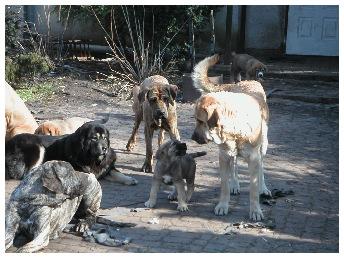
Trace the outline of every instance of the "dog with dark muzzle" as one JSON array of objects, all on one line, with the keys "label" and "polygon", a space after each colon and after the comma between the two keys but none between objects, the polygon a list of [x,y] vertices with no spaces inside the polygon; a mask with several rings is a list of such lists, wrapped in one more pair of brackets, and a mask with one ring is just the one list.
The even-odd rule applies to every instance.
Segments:
[{"label": "dog with dark muzzle", "polygon": [[232,82],[234,81],[236,82],[241,81],[241,73],[242,71],[245,75],[245,80],[255,80],[260,81],[264,78],[264,74],[267,70],[266,65],[265,65],[261,62],[255,58],[247,54],[237,54],[234,52],[232,52],[232,63],[231,67],[230,78]]},{"label": "dog with dark muzzle", "polygon": [[[194,158],[206,155],[206,152],[199,152],[187,154],[187,145],[177,140],[170,140],[160,146],[156,154],[157,163],[156,164],[151,188],[149,200],[145,202],[145,206],[150,208],[154,207],[156,203],[158,190],[162,182],[166,184],[172,183],[175,187],[173,192],[169,195],[169,199],[173,200],[177,197],[178,201],[178,205],[177,209],[180,211],[187,211],[188,209],[187,202],[190,200],[194,190],[194,184],[196,168],[196,163]],[[187,190],[185,193],[185,184],[184,179],[186,182]]]},{"label": "dog with dark muzzle", "polygon": [[49,244],[49,240],[58,238],[63,230],[73,217],[78,220],[75,230],[81,233],[88,229],[96,220],[96,214],[99,209],[102,196],[102,190],[100,185],[94,175],[76,171],[73,168],[69,163],[62,161],[49,161],[31,170],[24,178],[16,189],[12,193],[6,208],[5,227],[5,249],[12,247],[16,235],[24,234],[31,240],[16,251],[18,252],[35,252],[45,247]]},{"label": "dog with dark muzzle", "polygon": [[177,126],[176,98],[178,87],[175,85],[170,85],[165,77],[157,75],[146,78],[140,85],[133,88],[133,105],[132,107],[135,114],[135,124],[131,135],[126,146],[127,151],[131,151],[134,147],[136,143],[137,132],[142,120],[144,120],[145,125],[144,130],[146,146],[146,158],[143,166],[142,167],[142,171],[149,173],[153,172],[152,171],[153,156],[152,143],[153,134],[155,130],[160,129],[158,144],[161,145],[164,139],[164,131],[168,132],[171,139],[180,139],[179,133]]}]

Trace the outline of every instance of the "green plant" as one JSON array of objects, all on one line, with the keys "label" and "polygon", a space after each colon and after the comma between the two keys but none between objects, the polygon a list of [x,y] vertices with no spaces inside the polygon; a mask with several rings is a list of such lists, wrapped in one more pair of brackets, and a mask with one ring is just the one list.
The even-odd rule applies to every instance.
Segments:
[{"label": "green plant", "polygon": [[15,11],[10,7],[7,6],[5,10],[5,42],[6,52],[10,49],[16,48],[19,38],[20,22],[19,13]]},{"label": "green plant", "polygon": [[28,87],[26,84],[26,86],[16,90],[16,91],[21,98],[25,101],[30,101],[46,99],[50,98],[55,92],[54,93],[54,88],[52,84],[50,83],[40,83],[42,84],[38,84]]},{"label": "green plant", "polygon": [[48,56],[41,56],[41,54],[34,52],[28,52],[30,53],[20,54],[18,57],[16,61],[19,67],[19,71],[22,77],[23,76],[35,76],[39,74],[43,74],[48,72],[55,67],[53,63],[49,58]]}]

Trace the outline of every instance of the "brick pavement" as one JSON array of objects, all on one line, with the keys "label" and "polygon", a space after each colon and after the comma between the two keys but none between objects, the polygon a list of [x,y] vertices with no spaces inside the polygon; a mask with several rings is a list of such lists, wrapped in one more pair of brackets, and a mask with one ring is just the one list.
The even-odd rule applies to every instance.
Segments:
[{"label": "brick pavement", "polygon": [[[110,130],[112,146],[118,150],[118,168],[139,180],[138,186],[124,186],[102,180],[103,196],[100,214],[117,221],[138,223],[136,227],[119,229],[119,233],[124,237],[131,237],[132,241],[129,245],[118,247],[107,247],[82,241],[81,237],[67,234],[56,240],[52,240],[42,252],[339,252],[339,196],[338,155],[339,151],[338,140],[338,105],[322,105],[272,97],[269,101],[271,116],[269,131],[269,147],[265,162],[267,186],[271,189],[275,188],[294,191],[295,195],[279,198],[273,206],[262,205],[264,215],[275,220],[276,228],[272,230],[265,230],[254,228],[243,228],[230,235],[225,235],[226,227],[241,221],[248,222],[249,202],[249,180],[246,163],[239,159],[239,176],[241,184],[241,195],[231,196],[230,212],[227,216],[219,217],[214,215],[213,210],[217,202],[219,193],[218,160],[218,150],[215,144],[200,146],[190,140],[194,122],[192,105],[178,103],[180,133],[182,139],[186,141],[190,150],[195,151],[207,150],[209,155],[197,160],[196,188],[189,207],[190,211],[183,214],[176,211],[177,204],[167,200],[167,193],[159,192],[156,209],[145,209],[143,204],[148,199],[152,175],[138,172],[144,160],[144,147],[143,128],[140,128],[139,143],[132,154],[122,153],[133,124],[133,119],[129,101],[104,106],[90,107],[88,112],[111,112],[110,120],[107,124]],[[265,82],[267,88],[284,87],[291,91],[302,87],[302,94],[313,94],[314,89],[304,82],[288,81],[281,85],[279,80]],[[338,83],[323,84],[319,82],[320,86],[327,87],[329,95],[338,95]],[[17,181],[7,181],[6,186],[6,201],[9,194],[16,185]],[[154,217],[159,218],[159,224],[147,224]],[[84,115],[80,109],[75,111],[70,111],[72,115]],[[156,151],[157,144],[155,139],[153,147]],[[63,112],[57,108],[56,112]],[[14,247],[8,251],[15,251]]]}]

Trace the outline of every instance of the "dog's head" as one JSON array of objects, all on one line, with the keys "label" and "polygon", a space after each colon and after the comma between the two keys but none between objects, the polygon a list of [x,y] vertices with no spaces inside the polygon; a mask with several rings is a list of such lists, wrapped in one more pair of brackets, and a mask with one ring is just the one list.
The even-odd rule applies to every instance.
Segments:
[{"label": "dog's head", "polygon": [[99,165],[106,157],[109,151],[110,146],[109,133],[108,129],[102,124],[91,122],[87,122],[77,129],[76,132],[70,135],[72,147],[76,153],[78,165],[85,165],[85,166],[93,164]]},{"label": "dog's head", "polygon": [[174,106],[177,94],[178,88],[176,85],[162,84],[156,84],[151,88],[147,91],[143,91],[139,93],[138,98],[141,103],[146,100],[151,108],[152,112],[153,119],[157,126],[161,126],[162,121],[167,120],[169,116],[169,105]]},{"label": "dog's head", "polygon": [[253,69],[254,69],[254,72],[257,80],[262,80],[264,78],[264,74],[267,70],[266,66],[262,63],[259,62]]},{"label": "dog's head", "polygon": [[44,154],[44,148],[42,145],[38,136],[31,134],[20,134],[13,137],[13,138],[6,142],[5,147],[5,175],[6,179],[20,179],[31,169],[39,165],[43,162]]},{"label": "dog's head", "polygon": [[169,161],[173,160],[177,157],[183,156],[186,154],[187,148],[186,144],[175,139],[172,139],[167,142],[161,145],[157,151],[156,155],[156,159],[162,161]]},{"label": "dog's head", "polygon": [[205,144],[210,141],[214,141],[217,145],[223,143],[223,139],[219,137],[221,135],[222,127],[220,121],[220,115],[221,113],[220,106],[217,101],[213,96],[203,95],[197,102],[195,108],[195,112],[196,126],[194,132],[191,139],[195,141],[199,144]]},{"label": "dog's head", "polygon": [[48,121],[39,125],[37,129],[35,130],[35,134],[45,135],[49,135],[56,136],[62,135],[60,127],[54,123],[49,121]]}]

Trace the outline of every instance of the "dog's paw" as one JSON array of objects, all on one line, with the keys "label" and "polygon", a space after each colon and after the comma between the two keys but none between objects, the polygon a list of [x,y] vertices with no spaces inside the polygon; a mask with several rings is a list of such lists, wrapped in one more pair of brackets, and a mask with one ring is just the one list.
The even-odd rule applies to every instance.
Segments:
[{"label": "dog's paw", "polygon": [[181,212],[188,211],[189,210],[187,204],[186,203],[184,204],[180,204],[177,206],[177,210]]},{"label": "dog's paw", "polygon": [[221,216],[226,215],[228,214],[229,206],[229,204],[227,203],[220,203],[222,202],[218,203],[214,210],[215,215]]},{"label": "dog's paw", "polygon": [[230,193],[234,195],[240,194],[240,185],[238,180],[236,180],[232,179],[231,181],[230,179]]},{"label": "dog's paw", "polygon": [[128,177],[128,181],[127,179],[124,183],[126,185],[137,185],[138,184],[138,180],[135,179],[131,177]]},{"label": "dog's paw", "polygon": [[262,210],[258,207],[256,208],[251,210],[250,213],[250,219],[252,219],[254,221],[260,221],[264,219],[264,216]]},{"label": "dog's paw", "polygon": [[168,195],[168,199],[171,201],[175,201],[177,198],[177,193],[175,192],[173,192]]},{"label": "dog's paw", "polygon": [[148,173],[152,173],[152,165],[145,161],[145,162],[142,167],[141,170],[143,172]]},{"label": "dog's paw", "polygon": [[150,200],[149,200],[144,203],[145,207],[149,208],[153,208],[154,207],[156,203]]},{"label": "dog's paw", "polygon": [[136,144],[135,142],[128,142],[126,146],[126,150],[129,152],[133,151],[134,148]]},{"label": "dog's paw", "polygon": [[271,191],[267,188],[265,184],[264,184],[259,191],[259,194],[267,197],[272,197]]}]

